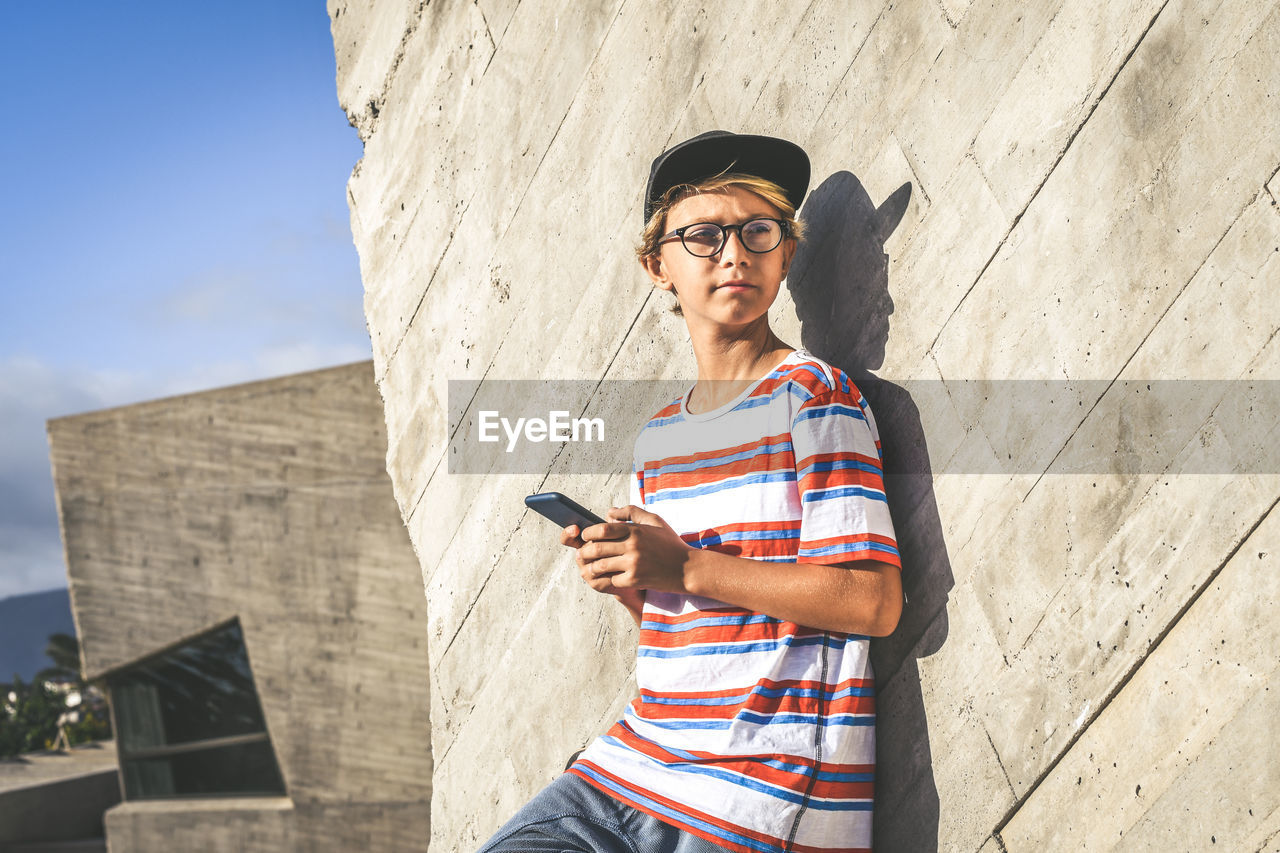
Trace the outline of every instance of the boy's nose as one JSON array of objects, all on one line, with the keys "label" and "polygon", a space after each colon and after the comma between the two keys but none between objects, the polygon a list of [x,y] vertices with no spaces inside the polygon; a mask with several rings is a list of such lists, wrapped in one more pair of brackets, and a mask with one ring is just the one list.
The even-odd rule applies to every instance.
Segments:
[{"label": "boy's nose", "polygon": [[731,260],[738,261],[749,254],[741,240],[741,235],[739,230],[735,229],[727,232],[725,236],[725,241],[718,254],[720,261]]}]

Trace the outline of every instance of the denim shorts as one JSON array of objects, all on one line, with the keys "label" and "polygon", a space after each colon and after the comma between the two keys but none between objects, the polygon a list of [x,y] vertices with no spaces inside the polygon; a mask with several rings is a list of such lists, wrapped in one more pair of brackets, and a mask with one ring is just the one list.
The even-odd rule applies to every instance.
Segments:
[{"label": "denim shorts", "polygon": [[558,778],[534,797],[480,849],[479,853],[724,853],[724,848],[682,831],[604,794],[576,775],[567,773]]}]

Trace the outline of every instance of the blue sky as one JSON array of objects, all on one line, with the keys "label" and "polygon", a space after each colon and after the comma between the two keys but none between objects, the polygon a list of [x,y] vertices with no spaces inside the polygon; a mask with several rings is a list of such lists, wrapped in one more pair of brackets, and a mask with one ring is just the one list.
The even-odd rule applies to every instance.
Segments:
[{"label": "blue sky", "polygon": [[362,149],[337,102],[332,44],[323,0],[205,4],[161,2],[17,4],[7,8],[0,34],[0,77],[8,95],[1,143],[6,189],[0,219],[0,597],[65,585],[44,427],[47,418],[369,358],[357,256],[351,241],[344,185]]}]

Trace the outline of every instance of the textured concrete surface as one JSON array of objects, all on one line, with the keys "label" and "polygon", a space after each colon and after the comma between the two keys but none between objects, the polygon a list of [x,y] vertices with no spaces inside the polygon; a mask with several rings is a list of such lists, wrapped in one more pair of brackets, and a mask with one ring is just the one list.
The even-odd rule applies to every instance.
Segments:
[{"label": "textured concrete surface", "polygon": [[[448,380],[692,377],[685,329],[630,259],[649,160],[670,143],[713,127],[789,137],[811,152],[814,180],[802,213],[812,234],[772,315],[778,331],[866,381],[893,470],[889,485],[910,600],[898,633],[874,647],[881,689],[876,844],[883,850],[1165,849],[1180,836],[1197,848],[1273,849],[1280,784],[1257,757],[1273,739],[1269,627],[1253,639],[1240,607],[1276,548],[1277,470],[1249,467],[1246,443],[1275,442],[1275,417],[1233,403],[1232,384],[1280,378],[1280,212],[1280,3],[1201,0],[1036,0],[1011,6],[986,0],[778,3],[587,2],[569,7],[540,0],[434,3],[330,1],[341,100],[366,145],[348,188],[389,441],[386,464],[423,572],[432,685],[433,842],[440,851],[471,847],[558,770],[567,754],[609,723],[628,696],[633,633],[625,616],[584,589],[543,521],[524,512],[522,495],[554,487],[597,509],[626,500],[623,472],[571,476],[563,458],[534,476],[448,474]],[[1201,686],[1169,675],[1211,635],[1225,641],[1220,679],[1246,666],[1251,680],[1204,716]],[[1062,381],[1072,417],[953,392],[967,379]],[[1136,413],[1121,392],[1147,379],[1218,383],[1170,423]],[[981,476],[928,474],[982,456],[1044,460],[1034,467]],[[1178,451],[1154,470],[1143,463],[1155,433]],[[1153,715],[1201,714],[1144,739]],[[1245,792],[1233,766],[1258,782]]]},{"label": "textured concrete surface", "polygon": [[20,758],[0,761],[0,793],[15,789],[41,784],[70,776],[77,776],[115,769],[118,763],[114,742],[109,740],[81,745],[64,752],[47,751],[25,754]]},{"label": "textured concrete surface", "polygon": [[1243,850],[1247,839],[1277,817],[1276,791],[1280,789],[1280,769],[1273,751],[1280,738],[1280,690],[1273,690],[1279,665],[1280,627],[1273,616],[1280,601],[1280,577],[1274,545],[1280,542],[1280,517],[1273,513],[1253,532],[1150,654],[1124,687],[1019,810],[1002,833],[1007,851],[1087,850],[1110,845],[1132,850],[1203,849],[1219,843],[1227,850]]},{"label": "textured concrete surface", "polygon": [[432,763],[429,742],[425,604],[416,561],[385,474],[385,431],[371,363],[364,363],[54,420],[48,426],[73,605],[87,677],[96,678],[237,616],[288,796],[280,808],[253,799],[243,814],[223,798],[211,812],[192,799],[126,805],[107,814],[108,839],[114,850],[156,849],[157,837],[202,839],[166,849],[423,849],[428,831]]},{"label": "textured concrete surface", "polygon": [[122,799],[114,742],[107,741],[73,748],[64,752],[51,751],[25,754],[22,758],[0,761],[0,850],[23,850],[25,845],[52,845],[57,841],[105,850],[103,813]]}]

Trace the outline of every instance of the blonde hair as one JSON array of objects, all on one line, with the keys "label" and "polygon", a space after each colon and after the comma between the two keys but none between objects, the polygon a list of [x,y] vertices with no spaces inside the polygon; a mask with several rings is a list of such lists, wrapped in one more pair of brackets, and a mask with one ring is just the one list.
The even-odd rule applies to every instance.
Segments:
[{"label": "blonde hair", "polygon": [[[787,236],[798,241],[803,239],[803,227],[796,217],[796,208],[788,199],[784,189],[774,182],[758,176],[728,171],[694,182],[675,185],[666,191],[656,205],[643,230],[640,242],[635,251],[638,258],[642,263],[660,251],[659,241],[666,232],[666,218],[671,209],[679,202],[692,196],[738,188],[751,192],[778,209]],[[671,311],[676,314],[682,314],[677,298]]]}]

